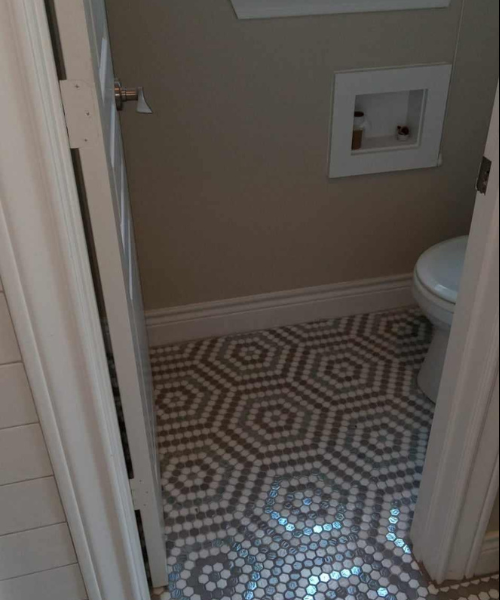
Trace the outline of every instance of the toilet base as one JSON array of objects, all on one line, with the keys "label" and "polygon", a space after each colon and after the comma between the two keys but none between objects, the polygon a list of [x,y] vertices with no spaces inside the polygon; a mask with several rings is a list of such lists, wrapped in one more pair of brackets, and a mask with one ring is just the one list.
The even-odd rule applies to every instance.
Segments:
[{"label": "toilet base", "polygon": [[420,388],[427,397],[436,403],[438,398],[440,386],[444,368],[451,330],[452,329],[435,328],[433,338],[429,351],[418,377],[418,383]]}]

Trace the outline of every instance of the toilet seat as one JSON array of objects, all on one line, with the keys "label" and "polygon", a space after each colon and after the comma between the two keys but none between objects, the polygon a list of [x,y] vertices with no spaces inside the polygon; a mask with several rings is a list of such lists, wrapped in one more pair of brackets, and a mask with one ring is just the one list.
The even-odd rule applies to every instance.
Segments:
[{"label": "toilet seat", "polygon": [[457,302],[464,265],[468,239],[468,235],[443,242],[433,247],[424,253],[418,261],[415,272],[416,278],[423,287],[438,300],[441,300],[453,306],[453,311]]},{"label": "toilet seat", "polygon": [[417,271],[415,271],[413,289],[413,294],[417,302],[423,311],[436,327],[437,326],[444,328],[451,329],[455,312],[456,304],[443,299],[429,290],[420,280]]}]

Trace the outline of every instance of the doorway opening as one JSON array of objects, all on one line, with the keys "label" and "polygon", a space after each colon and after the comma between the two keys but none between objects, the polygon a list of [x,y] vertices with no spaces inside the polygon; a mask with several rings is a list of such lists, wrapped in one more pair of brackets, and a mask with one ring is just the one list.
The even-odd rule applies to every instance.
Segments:
[{"label": "doorway opening", "polygon": [[[75,73],[91,73],[91,88],[98,114],[92,115],[101,134],[89,140],[77,127],[70,129],[71,144],[81,144],[83,178],[89,188],[89,213],[115,356],[119,354],[117,369],[120,390],[125,393],[123,422],[132,439],[131,462],[143,466],[133,468],[132,494],[140,512],[150,561],[156,559],[153,582],[167,580],[164,563],[163,518],[165,522],[169,591],[173,598],[200,600],[367,599],[441,599],[443,591],[431,584],[413,558],[409,537],[436,406],[420,391],[416,378],[431,341],[431,325],[416,308],[367,313],[242,334],[154,347],[148,361],[146,332],[120,128],[112,92],[114,78],[103,2],[95,2],[101,8],[79,28],[61,0],[57,0],[62,49],[69,57],[67,79],[61,86],[69,115],[81,88]],[[75,52],[74,35],[89,51]],[[489,595],[478,582],[473,589]],[[148,373],[151,362],[154,390]]]}]

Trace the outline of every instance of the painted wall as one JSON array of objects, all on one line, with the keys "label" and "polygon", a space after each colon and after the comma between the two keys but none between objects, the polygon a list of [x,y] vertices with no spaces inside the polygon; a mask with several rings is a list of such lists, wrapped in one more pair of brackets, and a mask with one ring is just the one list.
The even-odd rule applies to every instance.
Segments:
[{"label": "painted wall", "polygon": [[138,116],[131,107],[122,118],[146,307],[152,309],[411,272],[419,254],[432,244],[468,231],[475,197],[474,184],[487,133],[498,74],[498,0],[464,0],[466,4],[443,147],[444,165],[438,169],[330,181],[326,176],[333,75],[336,71],[454,61],[463,0],[452,0],[450,9],[362,14],[245,22],[236,20],[229,0],[149,0],[142,2],[107,0],[117,73],[127,85],[145,85],[155,116]]},{"label": "painted wall", "polygon": [[0,599],[5,600],[85,600],[87,596],[45,442],[18,345],[6,298],[0,280]]}]

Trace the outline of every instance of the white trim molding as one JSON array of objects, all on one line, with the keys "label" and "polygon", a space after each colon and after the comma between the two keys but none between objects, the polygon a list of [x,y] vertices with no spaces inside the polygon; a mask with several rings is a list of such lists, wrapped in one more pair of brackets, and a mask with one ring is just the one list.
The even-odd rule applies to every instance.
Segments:
[{"label": "white trim molding", "polygon": [[157,346],[191,340],[260,330],[352,315],[401,308],[415,304],[412,293],[413,275],[402,275],[308,288],[278,293],[273,293],[222,301],[218,301],[150,311],[146,315],[151,346]]},{"label": "white trim molding", "polygon": [[487,536],[482,545],[481,551],[475,571],[475,576],[484,576],[498,573],[500,560],[500,536],[499,532],[495,532],[487,535]]},{"label": "white trim molding", "polygon": [[[329,177],[334,178],[416,169],[438,167],[440,163],[440,152],[451,78],[453,68],[451,64],[431,64],[359,71],[340,72],[335,75],[333,104]],[[367,138],[361,150],[352,152],[353,122],[355,110],[361,110],[371,114],[370,109],[365,107],[363,98],[377,96],[387,99],[393,94],[407,94],[406,105],[407,123],[412,131],[412,140],[408,143],[402,144],[395,139],[396,124],[392,136],[379,138]],[[376,142],[375,147],[369,147],[369,142]],[[383,145],[378,146],[379,140],[383,140]]]},{"label": "white trim molding", "polygon": [[427,9],[432,8],[444,8],[449,7],[451,0],[231,0],[238,19],[251,19],[300,16],[366,12]]},{"label": "white trim molding", "polygon": [[44,0],[0,0],[0,71],[3,76],[0,96],[0,269],[13,320],[86,587],[89,600],[150,600],[149,592],[114,403],[69,145]]}]

